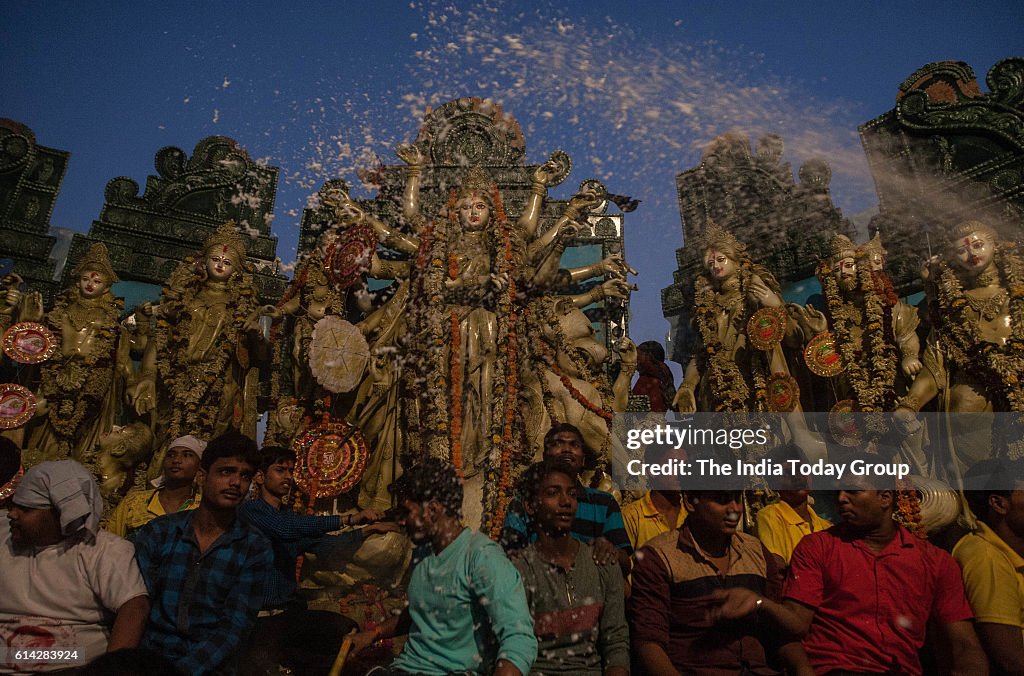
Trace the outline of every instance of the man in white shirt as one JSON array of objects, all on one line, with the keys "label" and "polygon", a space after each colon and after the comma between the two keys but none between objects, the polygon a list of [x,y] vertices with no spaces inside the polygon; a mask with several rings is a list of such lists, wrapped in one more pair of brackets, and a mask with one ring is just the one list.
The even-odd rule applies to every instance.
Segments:
[{"label": "man in white shirt", "polygon": [[[9,647],[0,664],[0,674],[58,670],[81,665],[105,652],[138,646],[149,610],[147,591],[134,557],[134,547],[126,541],[98,528],[103,504],[96,481],[83,466],[72,460],[38,464],[27,471],[15,491],[7,517],[0,522],[0,644]],[[19,648],[34,651],[37,659],[17,653]]]}]

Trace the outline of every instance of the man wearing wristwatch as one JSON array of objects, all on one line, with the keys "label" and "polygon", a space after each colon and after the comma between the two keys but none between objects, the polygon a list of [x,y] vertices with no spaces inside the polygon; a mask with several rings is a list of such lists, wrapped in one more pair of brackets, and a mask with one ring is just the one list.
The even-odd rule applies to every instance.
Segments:
[{"label": "man wearing wristwatch", "polygon": [[628,606],[635,657],[648,673],[723,676],[730,674],[774,675],[779,672],[769,665],[769,654],[776,653],[792,667],[800,662],[803,653],[796,639],[789,640],[774,622],[761,622],[756,612],[738,620],[723,617],[720,611],[722,589],[742,588],[759,600],[768,598],[780,601],[783,562],[754,537],[737,531],[742,513],[742,491],[724,484],[717,490],[683,490],[683,504],[689,515],[680,529],[668,531],[648,541],[638,554],[632,574],[632,591]]}]

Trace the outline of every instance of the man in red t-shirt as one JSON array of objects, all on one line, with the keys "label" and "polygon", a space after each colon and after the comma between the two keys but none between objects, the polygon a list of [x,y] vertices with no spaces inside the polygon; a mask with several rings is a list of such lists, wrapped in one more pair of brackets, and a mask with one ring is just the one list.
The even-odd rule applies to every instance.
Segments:
[{"label": "man in red t-shirt", "polygon": [[[802,636],[810,669],[798,673],[840,676],[857,676],[865,674],[896,674],[920,676],[923,670],[918,656],[930,620],[938,631],[939,667],[946,667],[951,674],[987,675],[987,661],[974,630],[958,566],[948,553],[919,539],[892,519],[896,494],[877,478],[861,476],[845,477],[838,499],[842,524],[804,537],[794,550],[781,605],[731,590],[724,595],[723,616],[740,616],[757,604],[757,611],[779,619],[779,624]],[[868,456],[866,463],[877,465],[877,457]]]}]

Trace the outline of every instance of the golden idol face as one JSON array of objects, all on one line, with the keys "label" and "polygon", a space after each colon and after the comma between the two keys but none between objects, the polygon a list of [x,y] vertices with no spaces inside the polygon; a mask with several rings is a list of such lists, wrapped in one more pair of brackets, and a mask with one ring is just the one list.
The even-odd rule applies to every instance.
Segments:
[{"label": "golden idol face", "polygon": [[483,196],[478,193],[474,193],[459,200],[456,204],[456,210],[463,229],[469,231],[478,231],[486,228],[489,222],[490,214],[490,205]]},{"label": "golden idol face", "polygon": [[953,244],[952,251],[956,265],[967,274],[976,274],[986,269],[992,262],[995,252],[994,242],[984,233],[972,232]]},{"label": "golden idol face", "polygon": [[716,281],[722,281],[735,275],[738,269],[738,264],[727,253],[713,249],[709,249],[704,256],[704,267],[710,277]]},{"label": "golden idol face", "polygon": [[95,298],[103,295],[110,287],[109,281],[104,274],[98,271],[91,270],[87,270],[82,272],[79,278],[78,283],[81,296],[88,299]]},{"label": "golden idol face", "polygon": [[239,263],[234,253],[227,246],[219,245],[207,252],[206,259],[206,268],[209,278],[214,281],[223,282],[228,280],[239,267]]}]

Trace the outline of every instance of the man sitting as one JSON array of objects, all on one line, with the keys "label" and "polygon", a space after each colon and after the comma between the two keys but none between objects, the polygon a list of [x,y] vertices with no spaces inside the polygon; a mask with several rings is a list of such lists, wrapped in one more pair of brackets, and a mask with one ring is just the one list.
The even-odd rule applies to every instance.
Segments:
[{"label": "man sitting", "polygon": [[461,518],[463,487],[453,465],[436,459],[428,459],[409,469],[390,489],[399,506],[399,521],[415,544],[429,544],[431,553],[415,566],[408,589],[408,607],[401,615],[373,631],[365,631],[353,637],[353,651],[357,652],[376,639],[409,633],[401,653],[389,669],[379,669],[370,673],[395,675],[408,674],[492,673],[498,676],[516,676],[528,673],[538,650],[520,576],[495,542],[463,525]]},{"label": "man sitting", "polygon": [[[776,604],[764,599],[762,611],[774,616],[792,614],[785,622],[804,637],[803,645],[815,673],[896,673],[918,676],[923,672],[918,656],[930,620],[938,631],[939,667],[948,667],[956,674],[986,675],[986,661],[971,623],[972,614],[964,593],[959,569],[949,554],[918,538],[892,519],[897,492],[880,477],[855,476],[844,478],[845,486],[837,495],[842,524],[805,536],[794,550],[784,591],[785,605],[781,614]],[[878,459],[863,453],[846,459],[875,464]],[[743,602],[751,609],[755,601],[748,596]]]},{"label": "man sitting", "polygon": [[780,464],[785,473],[778,480],[779,502],[767,505],[757,512],[756,523],[756,535],[772,553],[777,554],[788,564],[793,551],[802,538],[809,534],[829,528],[832,524],[818,515],[811,506],[809,501],[810,491],[809,477],[799,475],[791,471],[789,461],[800,458],[798,450],[793,446],[785,446],[775,455],[774,461]]},{"label": "man sitting", "polygon": [[573,538],[570,532],[576,509],[577,482],[574,468],[558,461],[537,463],[526,470],[521,481],[526,508],[538,537],[513,563],[522,576],[539,646],[538,657],[533,666],[533,674],[573,674],[599,676],[627,676],[629,667],[629,643],[624,611],[624,581],[616,564],[598,565],[594,562],[590,546]]},{"label": "man sitting", "polygon": [[[580,541],[592,544],[595,560],[601,563],[617,559],[623,572],[628,572],[632,552],[620,509],[614,497],[607,492],[589,488],[578,483],[578,504],[571,535]],[[578,475],[585,469],[592,469],[595,463],[593,453],[585,445],[582,434],[575,426],[567,423],[560,423],[553,426],[545,436],[543,459],[550,460],[559,459],[574,468]],[[509,507],[503,527],[501,543],[506,552],[511,553],[526,546],[532,540],[528,523],[528,517],[520,501],[514,501]]]},{"label": "man sitting", "polygon": [[994,674],[1024,674],[1024,540],[1024,462],[1018,460],[988,459],[975,464],[964,476],[968,504],[978,521],[976,531],[966,535],[953,547],[952,555],[960,566],[968,600],[975,617],[975,627],[988,656]]},{"label": "man sitting", "polygon": [[[0,521],[0,644],[8,648],[0,672],[45,671],[78,666],[105,652],[138,645],[150,606],[131,543],[99,529],[103,501],[95,480],[84,467],[72,460],[39,463],[25,473],[14,494],[7,518]],[[77,649],[82,653],[67,662],[44,660],[37,662],[19,660],[13,648],[51,649]]]},{"label": "man sitting", "polygon": [[141,528],[136,536],[136,557],[154,603],[142,646],[155,650],[172,659],[186,674],[218,673],[233,670],[237,650],[251,628],[264,599],[264,586],[274,570],[271,543],[256,530],[237,517],[237,508],[248,492],[256,464],[256,444],[233,430],[210,442],[203,454],[199,479],[202,485],[202,500],[196,509],[159,517]]},{"label": "man sitting", "polygon": [[265,599],[251,636],[243,653],[243,673],[265,670],[279,664],[309,672],[328,671],[345,635],[356,625],[336,612],[307,610],[305,602],[299,598],[296,580],[296,564],[299,556],[310,551],[325,555],[330,550],[346,549],[354,553],[367,535],[397,530],[397,525],[376,523],[334,536],[326,535],[343,527],[380,519],[380,515],[370,509],[342,517],[335,515],[324,516],[302,515],[283,505],[283,499],[294,489],[293,472],[296,458],[293,451],[279,446],[263,447],[254,481],[257,488],[257,498],[244,502],[239,509],[240,516],[267,537],[273,546],[274,574],[265,581]]},{"label": "man sitting", "polygon": [[[682,527],[653,538],[640,550],[632,576],[632,593],[629,601],[630,621],[636,655],[643,667],[651,674],[699,674],[703,676],[779,673],[769,665],[769,657],[776,652],[792,666],[799,663],[800,646],[778,621],[758,622],[752,605],[748,612],[734,613],[721,594],[723,589],[746,592],[756,599],[779,598],[783,562],[754,537],[737,531],[742,512],[742,491],[723,482],[714,490],[683,489],[683,504],[689,513]],[[707,481],[709,487],[718,483]]]},{"label": "man sitting", "polygon": [[197,508],[201,496],[195,481],[207,442],[187,434],[172,441],[163,459],[160,477],[152,482],[156,488],[130,491],[115,508],[104,525],[105,529],[119,536],[133,541],[137,530],[156,517]]},{"label": "man sitting", "polygon": [[[680,528],[684,523],[687,513],[682,504],[681,495],[678,484],[660,477],[649,478],[652,487],[643,496],[622,508],[622,517],[634,554],[651,539],[663,533]],[[648,464],[661,464],[672,459],[686,459],[686,452],[669,445],[658,445],[652,444],[647,446],[644,452],[644,462]]]}]

